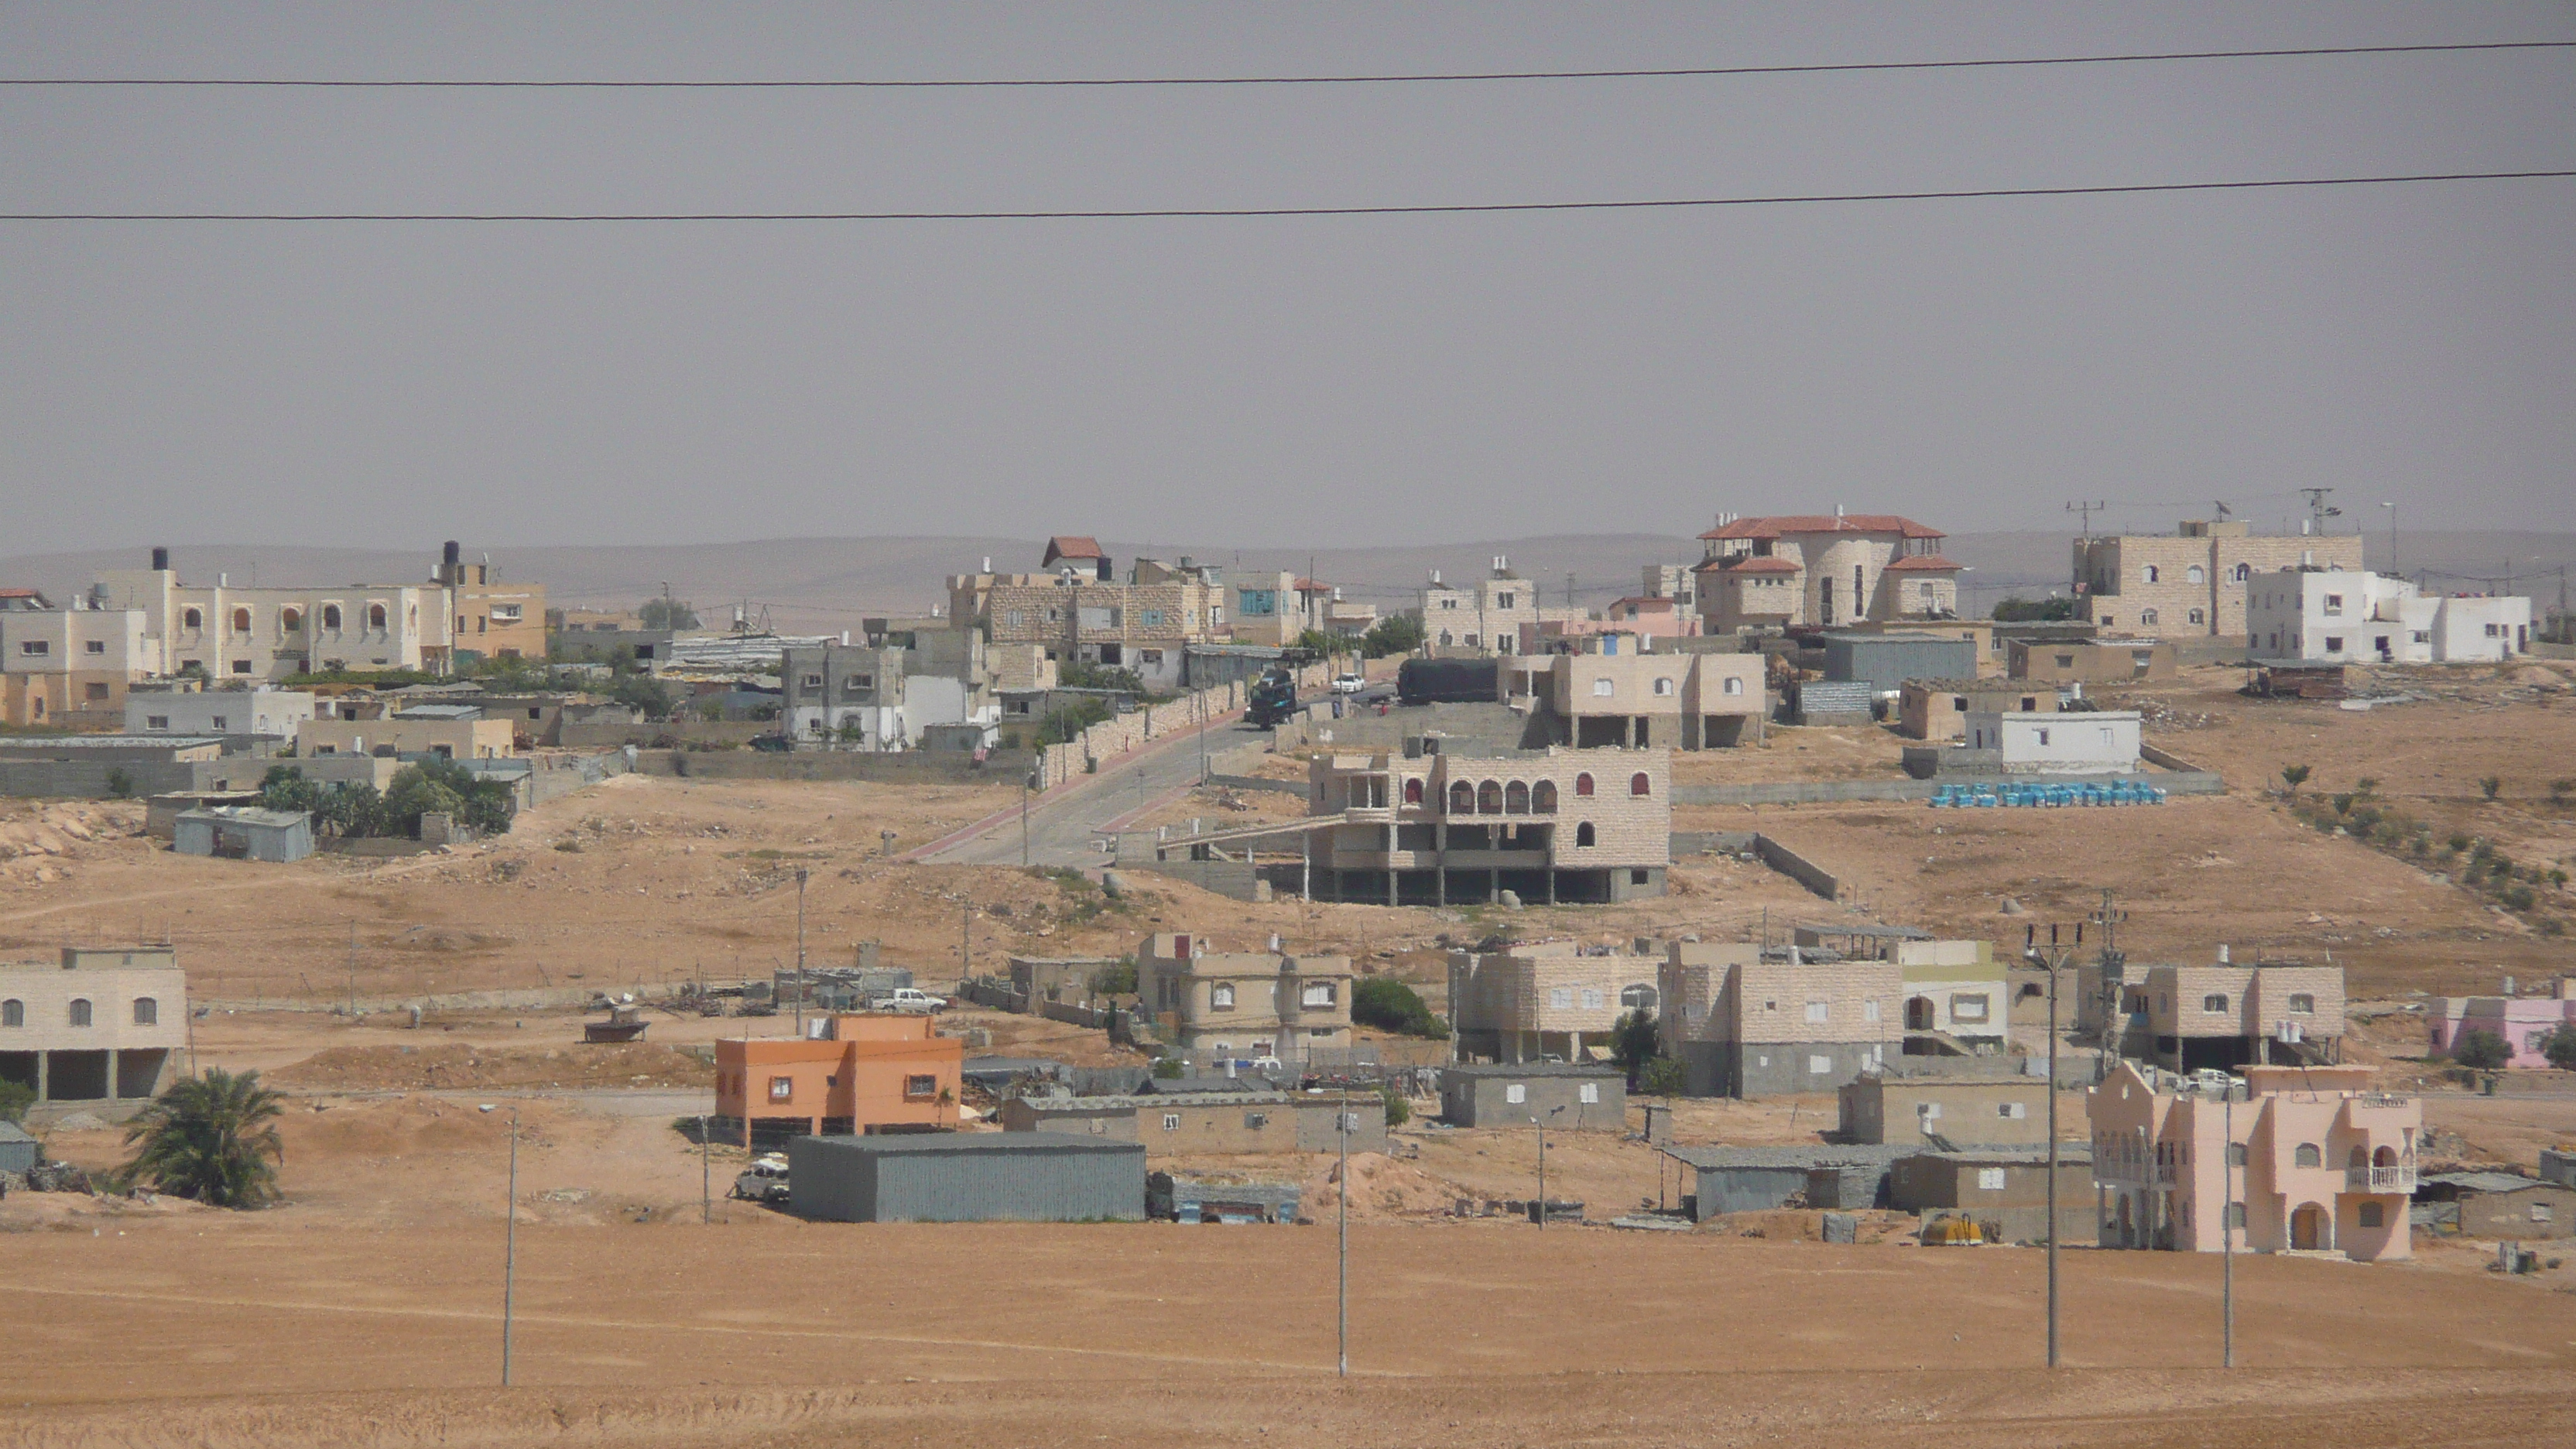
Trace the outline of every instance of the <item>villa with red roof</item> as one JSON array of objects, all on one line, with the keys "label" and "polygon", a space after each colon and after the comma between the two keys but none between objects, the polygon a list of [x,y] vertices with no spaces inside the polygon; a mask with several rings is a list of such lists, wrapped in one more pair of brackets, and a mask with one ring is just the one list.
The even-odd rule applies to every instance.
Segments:
[{"label": "villa with red roof", "polygon": [[1938,553],[1942,532],[1898,515],[1846,514],[1721,518],[1717,527],[1700,535],[1706,557],[1696,569],[1698,607],[1706,634],[1806,626],[1837,626],[1869,621],[1939,620],[1957,618],[1957,565]]}]

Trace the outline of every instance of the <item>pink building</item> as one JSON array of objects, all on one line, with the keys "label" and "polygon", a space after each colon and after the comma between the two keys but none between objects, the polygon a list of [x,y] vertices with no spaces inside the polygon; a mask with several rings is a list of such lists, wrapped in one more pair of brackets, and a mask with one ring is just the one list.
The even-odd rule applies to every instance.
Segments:
[{"label": "pink building", "polygon": [[1637,638],[1670,638],[1697,637],[1701,632],[1699,616],[1680,609],[1674,599],[1628,598],[1614,602],[1599,617],[1523,622],[1518,627],[1521,654],[1563,652],[1570,647],[1579,652],[1586,648],[1582,641],[1607,633]]},{"label": "pink building", "polygon": [[2576,1022],[2576,994],[2571,993],[2571,979],[2562,977],[2553,983],[2551,996],[2534,998],[2508,997],[2440,998],[2427,1003],[2429,1043],[2436,1052],[2448,1053],[2462,1032],[2475,1029],[2499,1036],[2513,1053],[2507,1065],[2516,1068],[2544,1068],[2549,1065],[2541,1050],[2544,1039],[2562,1026]]},{"label": "pink building", "polygon": [[2101,1234],[2103,1246],[2222,1252],[2222,1202],[2239,1250],[2338,1252],[2359,1262],[2411,1256],[2407,1205],[2415,1188],[2421,1100],[2370,1091],[2371,1068],[2354,1066],[2248,1067],[2221,1087],[2216,1073],[2182,1077],[2125,1062],[2090,1092],[2094,1177],[2106,1195]]}]

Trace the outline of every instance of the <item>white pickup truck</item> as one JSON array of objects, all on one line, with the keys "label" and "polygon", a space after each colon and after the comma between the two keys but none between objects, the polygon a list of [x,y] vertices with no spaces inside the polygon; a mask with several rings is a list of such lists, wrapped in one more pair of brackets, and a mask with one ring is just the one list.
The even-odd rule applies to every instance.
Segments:
[{"label": "white pickup truck", "polygon": [[950,1005],[947,999],[925,993],[917,989],[906,987],[870,999],[867,1004],[869,1010],[877,1012],[932,1013],[944,1010]]}]

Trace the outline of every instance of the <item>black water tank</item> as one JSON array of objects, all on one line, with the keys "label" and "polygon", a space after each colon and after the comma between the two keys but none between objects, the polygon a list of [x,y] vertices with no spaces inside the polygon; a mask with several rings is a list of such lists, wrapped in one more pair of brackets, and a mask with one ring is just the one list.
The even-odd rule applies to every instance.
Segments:
[{"label": "black water tank", "polygon": [[151,568],[155,571],[166,571],[169,567],[170,550],[165,546],[154,546],[151,550]]},{"label": "black water tank", "polygon": [[444,542],[443,549],[443,562],[447,565],[452,567],[458,565],[461,560],[461,550],[459,542],[454,540]]}]

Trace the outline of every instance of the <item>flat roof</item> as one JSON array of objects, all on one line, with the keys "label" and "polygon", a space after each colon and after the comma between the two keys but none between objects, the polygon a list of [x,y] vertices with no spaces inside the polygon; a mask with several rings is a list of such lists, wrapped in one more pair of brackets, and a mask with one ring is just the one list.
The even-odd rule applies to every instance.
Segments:
[{"label": "flat roof", "polygon": [[[1028,1097],[1020,1099],[1029,1109],[1076,1112],[1158,1108],[1162,1107],[1291,1105],[1302,1099],[1298,1095],[1280,1091],[1252,1091],[1246,1090],[1060,1097]],[[1333,1097],[1318,1097],[1320,1101],[1339,1101]]]},{"label": "flat roof", "polygon": [[1666,1155],[1698,1169],[1759,1168],[1802,1169],[1831,1166],[1854,1165],[1885,1167],[1902,1158],[1926,1155],[1920,1146],[1877,1144],[1818,1144],[1806,1145],[1731,1147],[1666,1146],[1659,1149]]},{"label": "flat roof", "polygon": [[1571,1063],[1524,1063],[1508,1064],[1447,1066],[1439,1069],[1444,1077],[1461,1077],[1471,1080],[1535,1077],[1615,1077],[1624,1080],[1624,1073],[1615,1068]]},{"label": "flat roof", "polygon": [[1105,1152],[1143,1154],[1144,1144],[1056,1132],[936,1132],[849,1136],[809,1136],[796,1139],[837,1150],[876,1155],[937,1155],[966,1153]]},{"label": "flat roof", "polygon": [[44,736],[0,736],[0,749],[15,750],[175,748],[224,745],[226,736],[217,735],[184,735],[153,733]]},{"label": "flat roof", "polygon": [[[1917,1151],[1909,1154],[1905,1160],[1925,1158],[1962,1165],[2044,1166],[2049,1158],[2045,1145],[2025,1148],[1964,1149],[1943,1151]],[[2086,1142],[2060,1141],[2058,1155],[2060,1165],[2089,1165],[2092,1160],[2091,1144]]]}]

